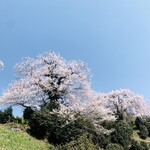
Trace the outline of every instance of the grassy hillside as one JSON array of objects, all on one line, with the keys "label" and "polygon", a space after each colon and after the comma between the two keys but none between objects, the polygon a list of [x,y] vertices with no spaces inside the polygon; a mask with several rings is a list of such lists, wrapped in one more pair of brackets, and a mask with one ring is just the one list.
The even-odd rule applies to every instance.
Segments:
[{"label": "grassy hillside", "polygon": [[36,139],[30,136],[30,135],[23,131],[12,131],[10,125],[0,125],[0,150],[44,150],[53,149],[52,146],[43,141],[39,140]]}]

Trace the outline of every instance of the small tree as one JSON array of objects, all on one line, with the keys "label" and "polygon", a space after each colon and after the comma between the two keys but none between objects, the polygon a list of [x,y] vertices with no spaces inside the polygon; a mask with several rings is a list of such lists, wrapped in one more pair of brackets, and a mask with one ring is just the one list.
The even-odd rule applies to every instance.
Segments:
[{"label": "small tree", "polygon": [[116,123],[114,129],[115,127],[115,130],[112,134],[112,140],[113,142],[121,145],[126,148],[130,145],[131,138],[132,134],[132,130],[130,126],[130,125],[123,121],[119,121],[121,122]]},{"label": "small tree", "polygon": [[23,112],[23,118],[26,120],[30,120],[32,115],[34,112],[34,110],[30,107],[26,107]]},{"label": "small tree", "polygon": [[137,117],[135,121],[135,123],[138,130],[139,128],[141,135],[144,134],[144,138],[145,138],[150,135],[150,118],[148,116],[145,116],[141,117]]},{"label": "small tree", "polygon": [[13,113],[12,107],[10,107],[4,110],[5,111],[0,111],[0,123],[4,123],[2,124],[7,123],[8,123],[13,121],[14,117],[12,111]]},{"label": "small tree", "polygon": [[135,122],[135,126],[136,124],[137,129],[139,129],[139,127],[142,123],[143,125],[142,118],[140,117],[136,117]]},{"label": "small tree", "polygon": [[148,137],[149,133],[147,127],[145,125],[141,125],[141,123],[139,127],[140,132],[140,136],[142,139],[146,139]]},{"label": "small tree", "polygon": [[150,137],[150,117],[146,116],[147,117],[143,117],[143,121],[144,119],[143,123],[146,127],[148,129],[149,135]]}]

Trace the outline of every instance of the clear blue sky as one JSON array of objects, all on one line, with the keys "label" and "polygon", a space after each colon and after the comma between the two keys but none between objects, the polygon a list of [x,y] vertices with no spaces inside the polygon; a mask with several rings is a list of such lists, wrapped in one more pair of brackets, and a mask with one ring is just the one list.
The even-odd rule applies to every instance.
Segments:
[{"label": "clear blue sky", "polygon": [[21,58],[26,56],[35,57],[36,55],[45,51],[52,50],[59,52],[62,56],[68,60],[76,59],[82,60],[87,63],[91,69],[93,75],[92,82],[92,86],[96,91],[105,92],[117,89],[128,88],[135,92],[145,96],[146,100],[150,102],[150,0],[27,0],[23,1],[15,0],[0,0],[0,59],[4,61],[5,65],[4,70],[0,72],[0,93],[15,79],[13,66],[22,59]]}]

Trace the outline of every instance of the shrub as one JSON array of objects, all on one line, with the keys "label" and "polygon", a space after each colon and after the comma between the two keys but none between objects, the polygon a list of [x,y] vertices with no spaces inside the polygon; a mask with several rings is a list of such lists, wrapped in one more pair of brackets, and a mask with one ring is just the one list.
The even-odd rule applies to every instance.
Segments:
[{"label": "shrub", "polygon": [[146,142],[141,141],[140,144],[144,149],[145,147],[145,150],[149,150],[150,148]]},{"label": "shrub", "polygon": [[94,144],[98,144],[101,148],[106,148],[106,147],[111,141],[110,142],[111,138],[110,135],[100,134],[92,133],[91,136],[91,138],[94,143]]},{"label": "shrub", "polygon": [[134,140],[132,140],[130,149],[128,150],[145,150],[145,148],[144,147],[140,145],[140,143]]},{"label": "shrub", "polygon": [[30,107],[26,107],[24,110],[23,114],[23,118],[26,120],[30,120],[32,115],[34,112],[34,110]]},{"label": "shrub", "polygon": [[132,130],[130,126],[130,125],[123,121],[121,121],[115,124],[115,130],[112,134],[112,140],[113,142],[121,145],[126,148],[127,147],[129,146],[131,140]]},{"label": "shrub", "polygon": [[22,122],[22,118],[18,116],[16,116],[13,121],[15,122],[13,123],[16,123],[21,124]]},{"label": "shrub", "polygon": [[100,150],[100,147],[98,145],[94,145],[94,143],[86,136],[88,135],[83,134],[85,135],[80,136],[77,140],[72,141],[69,143],[65,145],[60,146],[59,145],[58,150]]},{"label": "shrub", "polygon": [[106,150],[123,150],[123,147],[117,144],[110,143],[110,145],[109,143],[106,147]]},{"label": "shrub", "polygon": [[45,139],[45,138],[51,143],[55,144],[59,144],[64,143],[64,144],[77,139],[78,138],[84,133],[86,133],[89,127],[87,126],[89,125],[88,121],[79,114],[76,114],[76,119],[73,121],[66,123],[67,119],[65,117],[59,116],[55,114],[51,114],[48,110],[42,110],[40,111],[34,112],[30,120],[29,119],[30,132],[32,135],[40,139]]},{"label": "shrub", "polygon": [[140,136],[142,139],[146,139],[148,137],[149,133],[147,127],[145,125],[141,125],[140,123],[139,128],[140,132]]},{"label": "shrub", "polygon": [[138,130],[139,128],[139,127],[142,123],[142,119],[138,117],[136,117],[135,124],[137,128]]},{"label": "shrub", "polygon": [[141,138],[145,139],[146,138],[149,136],[150,136],[150,117],[144,116],[146,117],[138,118],[137,116],[135,123],[137,127],[137,129],[139,129],[140,130]]},{"label": "shrub", "polygon": [[147,127],[149,134],[150,137],[150,117],[145,117],[145,124],[143,124]]},{"label": "shrub", "polygon": [[12,113],[13,112],[12,107],[10,107],[4,110],[5,111],[0,111],[0,123],[4,124],[10,122],[12,122],[14,119],[14,117]]}]

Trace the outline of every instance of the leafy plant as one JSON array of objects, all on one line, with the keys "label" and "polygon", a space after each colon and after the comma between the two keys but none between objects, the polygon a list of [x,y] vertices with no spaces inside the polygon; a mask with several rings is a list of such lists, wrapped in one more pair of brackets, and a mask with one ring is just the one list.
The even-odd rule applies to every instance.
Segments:
[{"label": "leafy plant", "polygon": [[130,143],[132,134],[132,129],[128,123],[124,121],[119,121],[121,122],[117,122],[114,127],[115,129],[115,130],[112,134],[112,141],[115,143],[122,145],[124,147],[128,147]]},{"label": "leafy plant", "polygon": [[109,143],[106,147],[106,150],[123,150],[123,147],[117,144],[110,143],[110,145]]}]

